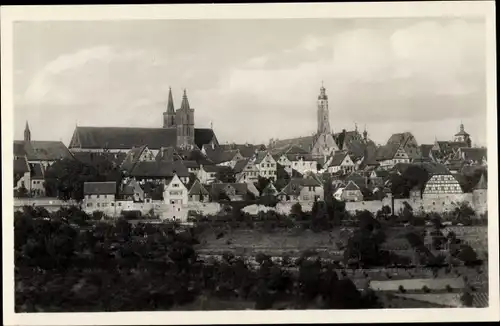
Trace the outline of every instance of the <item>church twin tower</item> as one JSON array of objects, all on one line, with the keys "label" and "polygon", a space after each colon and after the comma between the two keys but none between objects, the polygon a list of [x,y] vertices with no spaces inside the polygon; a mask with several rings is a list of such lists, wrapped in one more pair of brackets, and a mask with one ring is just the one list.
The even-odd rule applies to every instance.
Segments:
[{"label": "church twin tower", "polygon": [[194,147],[195,143],[194,111],[194,109],[190,108],[189,102],[187,97],[186,90],[184,90],[180,109],[176,110],[174,108],[173,98],[171,89],[169,89],[169,93],[167,107],[167,111],[163,113],[163,128],[176,128],[176,143],[177,147],[186,148],[190,148]]}]

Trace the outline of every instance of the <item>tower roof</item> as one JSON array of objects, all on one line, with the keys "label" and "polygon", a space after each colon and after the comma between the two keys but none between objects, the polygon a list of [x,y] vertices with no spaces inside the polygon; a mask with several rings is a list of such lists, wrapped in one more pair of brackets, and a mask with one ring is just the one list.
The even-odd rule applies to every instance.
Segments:
[{"label": "tower roof", "polygon": [[328,98],[328,96],[326,94],[326,90],[323,84],[323,83],[322,81],[322,85],[320,89],[320,95],[318,96],[318,100],[327,100]]},{"label": "tower roof", "polygon": [[173,100],[172,91],[170,87],[169,89],[168,101],[167,106],[167,113],[169,113],[174,114],[175,112]]},{"label": "tower roof", "polygon": [[475,189],[480,190],[487,189],[487,184],[486,180],[485,175],[483,172],[480,179],[474,188]]},{"label": "tower roof", "polygon": [[456,134],[454,135],[457,136],[468,136],[470,135],[466,132],[465,132],[463,123],[461,123],[460,126],[460,131]]},{"label": "tower roof", "polygon": [[184,90],[181,106],[181,110],[189,110],[190,108],[190,107],[187,95],[185,88]]}]

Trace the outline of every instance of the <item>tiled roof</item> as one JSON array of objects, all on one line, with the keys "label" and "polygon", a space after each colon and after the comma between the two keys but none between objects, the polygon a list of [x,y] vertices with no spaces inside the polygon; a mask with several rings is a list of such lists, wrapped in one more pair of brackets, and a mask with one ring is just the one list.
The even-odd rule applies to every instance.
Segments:
[{"label": "tiled roof", "polygon": [[235,173],[239,173],[242,172],[248,163],[249,161],[249,159],[243,159],[245,160],[240,160],[236,162],[234,167],[233,170]]},{"label": "tiled roof", "polygon": [[248,192],[248,187],[247,183],[213,183],[211,186],[211,193],[217,195],[215,194],[219,194],[224,191],[225,191],[227,187],[230,187],[235,189],[235,194],[238,195],[244,195]]},{"label": "tiled roof", "polygon": [[133,169],[129,172],[130,176],[137,177],[161,177],[166,178],[173,177],[174,174],[176,174],[180,177],[189,177],[189,172],[182,162],[183,161],[178,161],[170,162],[144,161],[142,162],[138,162],[134,165]]},{"label": "tiled roof", "polygon": [[14,173],[19,174],[23,174],[30,171],[29,170],[28,163],[25,157],[19,157],[16,159],[14,159],[13,164]]},{"label": "tiled roof", "polygon": [[344,190],[352,191],[359,190],[361,189],[352,181],[349,181],[347,185]]},{"label": "tiled roof", "polygon": [[286,157],[292,162],[301,160],[301,159],[305,161],[315,161],[312,156],[311,154],[307,154],[301,153],[299,154],[286,154]]},{"label": "tiled roof", "polygon": [[202,186],[198,179],[196,180],[192,186],[189,191],[189,195],[201,195],[208,196],[209,194],[208,190]]},{"label": "tiled roof", "polygon": [[383,170],[374,170],[373,172],[375,173],[376,177],[383,178],[384,178],[388,176],[389,176],[389,171]]},{"label": "tiled roof", "polygon": [[115,194],[116,192],[116,182],[85,182],[84,185],[84,194]]},{"label": "tiled roof", "polygon": [[241,155],[246,158],[248,158],[252,157],[255,153],[257,151],[266,149],[266,146],[262,144],[257,145],[249,144],[224,144],[219,146],[223,151],[230,150],[239,150]]},{"label": "tiled roof", "polygon": [[260,164],[269,153],[268,151],[259,151],[255,156],[254,164]]},{"label": "tiled roof", "polygon": [[407,141],[413,137],[413,135],[409,132],[404,132],[402,133],[396,133],[392,135],[389,139],[387,143],[395,143],[399,145],[400,144],[404,145]]},{"label": "tiled roof", "polygon": [[77,160],[83,163],[90,165],[98,164],[104,161],[108,161],[117,166],[120,166],[123,162],[127,155],[126,153],[116,153],[104,152],[100,153],[88,152],[76,152],[72,154]]},{"label": "tiled roof", "polygon": [[337,152],[339,153],[335,153],[332,157],[332,159],[329,165],[331,167],[340,166],[343,161],[348,154],[344,152]]},{"label": "tiled roof", "polygon": [[129,171],[133,169],[135,165],[139,162],[140,157],[142,153],[147,146],[145,145],[139,147],[135,147],[128,151],[128,152],[122,163],[121,168],[124,170]]},{"label": "tiled roof", "polygon": [[467,161],[473,161],[482,162],[483,158],[487,158],[487,149],[485,148],[460,148],[460,151],[462,155],[462,158]]},{"label": "tiled roof", "polygon": [[409,291],[416,290],[422,290],[423,287],[426,286],[431,290],[445,290],[448,284],[452,289],[463,289],[465,286],[464,278],[458,277],[454,278],[436,278],[414,279],[386,280],[382,281],[374,280],[370,281],[370,287],[377,291],[398,291],[401,285],[405,290]]},{"label": "tiled roof", "polygon": [[322,186],[321,182],[320,182],[315,178],[310,177],[307,177],[303,178],[295,178],[291,179],[289,183],[282,189],[281,193],[288,195],[299,195],[301,190],[303,187],[316,186]]},{"label": "tiled roof", "polygon": [[163,147],[165,148],[161,148],[158,152],[155,159],[158,161],[163,161],[170,162],[174,161],[175,156],[177,155],[174,147]]},{"label": "tiled roof", "polygon": [[71,153],[65,145],[60,141],[32,141],[28,142],[22,141],[14,141],[14,155],[19,156],[26,155],[28,160],[31,161],[39,160],[42,161],[52,161],[65,158],[71,158],[73,157]]},{"label": "tiled roof", "polygon": [[36,163],[34,164],[29,164],[30,166],[31,175],[31,179],[43,180],[44,178],[43,168],[40,163]]},{"label": "tiled roof", "polygon": [[289,139],[281,140],[275,140],[271,145],[270,143],[269,149],[273,152],[282,152],[287,149],[292,145],[300,148],[307,152],[310,152],[315,141],[315,136],[304,136],[306,137],[301,137]]},{"label": "tiled roof", "polygon": [[195,161],[187,160],[183,160],[182,163],[186,168],[196,169],[200,167],[200,165]]},{"label": "tiled roof", "polygon": [[397,144],[402,146],[409,157],[410,159],[414,159],[420,157],[421,154],[419,152],[420,150],[417,144],[415,147],[416,141],[414,142],[411,141],[416,139],[414,137],[411,132],[406,132],[402,133],[397,133],[392,135],[389,139],[387,143],[387,145],[392,144]]},{"label": "tiled roof", "polygon": [[[117,127],[83,127],[77,126],[75,130],[70,144],[70,148],[100,149],[100,148],[119,149],[129,149],[147,144],[150,149],[159,149],[163,147],[175,147],[177,139],[176,132],[176,128],[139,128]],[[216,137],[212,129],[201,129],[197,128],[195,131],[195,144],[200,148],[205,144],[209,143]]]},{"label": "tiled roof", "polygon": [[389,143],[385,145],[380,147],[379,147],[376,153],[376,160],[380,161],[393,159],[396,153],[400,146],[400,144],[398,143]]},{"label": "tiled roof", "polygon": [[221,166],[213,165],[202,165],[204,166],[200,166],[200,170],[201,168],[205,171],[210,173],[211,172],[218,172],[220,171],[222,167]]}]

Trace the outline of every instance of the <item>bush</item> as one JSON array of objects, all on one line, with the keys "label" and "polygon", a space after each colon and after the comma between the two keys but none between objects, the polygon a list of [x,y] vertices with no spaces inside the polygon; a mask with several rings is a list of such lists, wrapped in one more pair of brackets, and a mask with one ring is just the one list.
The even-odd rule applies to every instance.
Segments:
[{"label": "bush", "polygon": [[446,287],[445,287],[448,293],[449,292],[453,292],[453,290],[451,286],[450,285],[446,285]]},{"label": "bush", "polygon": [[398,291],[401,293],[405,293],[406,292],[405,288],[401,285],[398,287]]},{"label": "bush", "polygon": [[424,292],[425,293],[430,293],[430,289],[426,286],[424,285],[422,288],[422,289]]}]

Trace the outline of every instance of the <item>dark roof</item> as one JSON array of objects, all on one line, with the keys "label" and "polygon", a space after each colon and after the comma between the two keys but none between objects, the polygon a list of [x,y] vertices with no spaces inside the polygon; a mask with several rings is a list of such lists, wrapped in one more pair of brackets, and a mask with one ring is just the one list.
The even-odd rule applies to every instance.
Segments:
[{"label": "dark roof", "polygon": [[142,153],[147,147],[146,145],[142,145],[144,146],[136,147],[132,148],[126,155],[122,163],[121,168],[124,170],[129,171],[133,169],[135,165],[139,162],[140,157]]},{"label": "dark roof", "polygon": [[200,180],[196,180],[191,187],[189,191],[189,195],[209,195],[209,193],[207,189],[203,187],[199,181]]},{"label": "dark roof", "polygon": [[252,157],[256,152],[262,150],[266,150],[266,146],[262,144],[255,145],[253,144],[236,144],[232,143],[234,144],[223,144],[219,146],[222,150],[226,151],[227,150],[239,150],[240,153],[243,157],[248,158]]},{"label": "dark roof", "polygon": [[38,163],[34,163],[36,164],[28,164],[30,165],[31,177],[33,179],[44,179],[43,167]]},{"label": "dark roof", "polygon": [[480,179],[474,188],[475,189],[480,190],[487,189],[487,183],[484,172],[483,174],[482,172]]},{"label": "dark roof", "polygon": [[189,177],[189,172],[188,170],[181,161],[167,162],[159,161],[143,161],[141,162],[137,162],[129,173],[132,177],[152,177],[169,178],[176,174],[180,177]]},{"label": "dark roof", "polygon": [[392,142],[380,147],[379,147],[376,153],[376,160],[380,161],[393,159],[396,153],[400,146],[400,145],[401,144]]},{"label": "dark roof", "polygon": [[462,158],[467,161],[473,161],[482,162],[483,158],[487,158],[487,149],[485,148],[460,148],[460,151],[462,155]]},{"label": "dark roof", "polygon": [[310,152],[314,144],[315,140],[315,136],[307,136],[305,137],[301,137],[289,139],[281,140],[274,140],[272,144],[271,143],[269,147],[272,152],[283,152],[288,149],[291,145],[298,147],[307,152]]},{"label": "dark roof", "polygon": [[28,163],[25,157],[19,157],[16,159],[14,159],[13,164],[14,173],[19,174],[23,174],[30,171],[29,170]]},{"label": "dark roof", "polygon": [[200,166],[200,170],[202,168],[204,171],[209,172],[220,172],[221,170],[221,166],[213,165],[202,165],[204,166]]},{"label": "dark roof", "polygon": [[343,161],[348,154],[344,152],[340,152],[336,153],[332,156],[332,160],[329,165],[330,166],[340,166]]},{"label": "dark roof", "polygon": [[287,153],[286,156],[288,159],[289,160],[293,162],[294,161],[298,161],[302,159],[304,161],[315,161],[312,156],[311,154],[303,153],[291,154]]},{"label": "dark roof", "polygon": [[375,173],[376,177],[384,178],[388,176],[389,175],[389,171],[385,170],[374,170],[373,172]]},{"label": "dark roof", "polygon": [[116,192],[116,182],[112,181],[109,182],[85,182],[84,185],[84,194],[115,194]]},{"label": "dark roof", "polygon": [[288,184],[282,189],[281,193],[288,195],[299,195],[303,187],[316,186],[322,186],[321,182],[315,178],[311,177],[306,177],[304,178],[292,178]]},{"label": "dark roof", "polygon": [[[83,127],[77,126],[75,130],[69,146],[71,148],[100,149],[100,148],[119,149],[129,149],[147,144],[150,149],[159,149],[163,147],[175,147],[177,141],[176,128],[141,128],[119,127]],[[200,148],[205,144],[210,143],[214,138],[216,141],[215,135],[212,129],[201,129],[197,128],[195,131],[195,144]]]},{"label": "dark roof", "polygon": [[123,162],[127,155],[126,153],[118,153],[102,152],[100,153],[88,152],[76,152],[72,155],[79,161],[86,164],[92,165],[97,164],[104,161],[108,161],[117,166],[120,166]]},{"label": "dark roof", "polygon": [[226,190],[226,188],[230,187],[235,189],[235,194],[238,195],[244,195],[248,192],[248,187],[247,183],[214,183],[212,184],[211,185],[211,192],[214,196],[214,194],[219,194],[224,191]]},{"label": "dark roof", "polygon": [[351,191],[360,190],[360,189],[356,183],[352,181],[351,182],[350,180],[344,189],[345,190]]},{"label": "dark roof", "polygon": [[404,132],[402,133],[397,133],[392,135],[389,139],[387,143],[387,145],[392,144],[397,144],[403,146],[403,147],[410,159],[414,159],[419,157],[420,156],[418,144],[417,144],[415,139],[411,132]]},{"label": "dark roof", "polygon": [[233,170],[235,173],[239,173],[242,172],[248,163],[249,161],[249,159],[243,159],[245,160],[240,160],[236,162],[234,167]]},{"label": "dark roof", "polygon": [[174,161],[174,157],[177,155],[176,150],[174,147],[164,147],[166,148],[161,148],[158,152],[155,159],[158,161],[163,161],[170,162]]},{"label": "dark roof", "polygon": [[14,155],[19,156],[26,155],[29,161],[37,160],[44,161],[52,161],[65,158],[72,158],[73,156],[66,146],[60,141],[32,141],[28,142],[22,141],[14,141]]},{"label": "dark roof", "polygon": [[387,143],[395,143],[399,145],[400,144],[404,146],[409,139],[413,138],[413,135],[409,132],[404,132],[402,133],[396,133],[392,135],[389,139]]},{"label": "dark roof", "polygon": [[190,168],[195,168],[193,169],[199,168],[200,165],[195,161],[187,160],[183,160],[182,163],[185,167],[189,169]]},{"label": "dark roof", "polygon": [[432,151],[433,145],[431,144],[421,144],[420,147],[420,154],[422,158],[430,158],[431,154],[431,149]]}]

